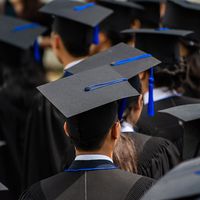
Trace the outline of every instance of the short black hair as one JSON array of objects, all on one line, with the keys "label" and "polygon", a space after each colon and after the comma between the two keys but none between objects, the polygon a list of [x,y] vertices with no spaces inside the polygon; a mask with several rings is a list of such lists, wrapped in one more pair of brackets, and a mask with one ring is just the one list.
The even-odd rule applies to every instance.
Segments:
[{"label": "short black hair", "polygon": [[74,144],[77,149],[88,151],[91,151],[100,149],[109,131],[117,120],[118,105],[117,102],[113,102],[100,107],[99,107],[78,115],[67,119],[68,128],[68,133]]},{"label": "short black hair", "polygon": [[53,24],[52,29],[55,33],[59,34],[67,51],[73,56],[76,57],[81,57],[88,56],[90,51],[90,47],[92,43],[92,39],[93,33],[92,35],[93,29],[88,26],[81,24],[77,22],[74,22],[70,20],[59,17],[55,17]]}]

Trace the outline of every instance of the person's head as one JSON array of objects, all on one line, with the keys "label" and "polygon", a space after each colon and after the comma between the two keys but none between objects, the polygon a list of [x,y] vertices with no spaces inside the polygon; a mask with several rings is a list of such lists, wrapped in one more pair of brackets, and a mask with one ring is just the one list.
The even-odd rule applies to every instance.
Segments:
[{"label": "person's head", "polygon": [[[125,121],[133,125],[134,126],[136,124],[140,117],[143,107],[143,99],[142,95],[140,95],[139,96],[128,98],[127,99],[126,109],[125,110],[123,114],[123,118],[122,121]],[[142,92],[141,84],[140,81],[139,76],[136,76],[129,80],[129,83],[141,94]]]},{"label": "person's head", "polygon": [[69,136],[72,140],[78,153],[81,152],[103,152],[108,155],[112,155],[113,150],[120,135],[121,129],[120,124],[117,120],[118,104],[115,102],[108,104],[78,115],[74,117],[67,119],[64,127],[65,131]]},{"label": "person's head", "polygon": [[125,29],[130,28],[137,15],[143,10],[143,7],[137,4],[131,2],[119,1],[109,1],[101,0],[97,2],[101,5],[111,9],[114,10],[114,13],[101,23],[100,28],[100,40],[99,45],[98,45],[94,48],[92,50],[91,54],[95,54],[95,53],[103,51],[110,47],[115,45],[121,42],[126,43],[131,43],[134,36],[130,35],[125,35],[120,33],[121,31]]},{"label": "person's head", "polygon": [[[155,81],[154,83],[155,87],[167,87],[168,89],[172,89],[179,90],[185,78],[185,69],[186,67],[184,61],[183,63],[183,58],[180,51],[180,40],[192,32],[191,31],[177,30],[170,29],[164,28],[158,29],[147,29],[133,30],[133,33],[135,33],[136,42],[135,43],[136,48],[138,48],[144,51],[149,53],[154,56],[162,62],[154,68],[154,77]],[[140,77],[142,83],[143,93],[145,93],[148,89],[149,71],[141,73]]]},{"label": "person's head", "polygon": [[74,22],[73,21],[58,17],[56,17],[53,24],[52,28],[52,32],[51,36],[52,40],[52,47],[55,54],[61,62],[61,63],[65,64],[67,61],[65,60],[70,57],[72,58],[70,59],[84,57],[88,56],[91,43],[92,43],[92,28],[82,24]]},{"label": "person's head", "polygon": [[136,173],[137,173],[137,160],[136,151],[133,139],[127,134],[121,134],[120,137],[119,141],[118,141],[114,151],[113,158],[114,163],[121,169],[129,172]]}]

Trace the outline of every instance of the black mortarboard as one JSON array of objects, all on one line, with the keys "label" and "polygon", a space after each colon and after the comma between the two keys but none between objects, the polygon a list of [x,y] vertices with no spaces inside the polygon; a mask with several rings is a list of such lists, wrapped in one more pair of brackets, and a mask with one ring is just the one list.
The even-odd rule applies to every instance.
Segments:
[{"label": "black mortarboard", "polygon": [[141,72],[145,71],[161,63],[160,62],[160,61],[156,59],[149,54],[147,54],[139,49],[133,48],[128,45],[124,43],[120,43],[104,51],[99,53],[95,55],[91,56],[80,63],[73,67],[68,70],[70,73],[74,74],[87,70],[101,66],[106,65],[107,67],[112,66],[114,70],[115,70],[123,76],[130,79]]},{"label": "black mortarboard", "polygon": [[1,61],[5,61],[6,63],[15,62],[19,56],[21,52],[28,49],[32,46],[34,47],[34,54],[36,61],[39,61],[40,57],[39,50],[39,46],[36,39],[41,34],[46,30],[46,28],[36,23],[34,23],[24,20],[16,18],[5,16],[0,16],[0,52],[1,50],[0,59]]},{"label": "black mortarboard", "polygon": [[5,186],[0,182],[0,192],[4,191],[8,191],[8,188]]},{"label": "black mortarboard", "polygon": [[4,16],[0,16],[0,41],[10,45],[16,47],[20,49],[26,50],[27,49],[33,45],[37,37],[41,34],[46,30],[46,28],[38,24],[34,23],[24,20],[12,17]]},{"label": "black mortarboard", "polygon": [[[146,53],[135,48],[133,48],[123,43],[121,43],[115,46],[114,46],[106,51],[100,53],[90,57],[77,65],[70,69],[69,68],[69,72],[73,74],[99,66],[103,65],[107,65],[107,67],[112,66],[114,70],[118,72],[123,76],[129,79],[129,80],[137,75],[141,72],[145,71],[159,64],[161,62],[160,61],[156,59],[149,54],[146,54]],[[150,100],[149,106],[151,111],[149,111],[149,115],[154,115],[150,113],[154,112],[153,111],[153,101]],[[119,114],[120,117],[123,114]]]},{"label": "black mortarboard", "polygon": [[140,21],[141,19],[142,28],[158,28],[160,24],[160,3],[165,2],[165,0],[128,0],[131,2],[135,2],[143,6],[144,7],[144,11],[143,11],[142,15],[139,16]]},{"label": "black mortarboard", "polygon": [[168,173],[155,184],[144,196],[141,200],[164,200],[187,199],[191,199],[196,200],[200,198],[200,192],[199,188],[200,182],[200,158],[199,158],[186,162],[185,162],[179,165]]},{"label": "black mortarboard", "polygon": [[157,29],[133,29],[125,30],[121,33],[134,33],[135,35],[136,42],[135,43],[136,48],[138,48],[146,52],[150,53],[155,57],[165,63],[175,63],[179,62],[180,58],[179,51],[179,42],[180,38],[182,38],[192,33],[192,31],[182,30],[177,30],[165,28],[161,28]]},{"label": "black mortarboard", "polygon": [[[109,8],[115,11],[114,12],[110,17],[108,17],[102,25],[102,31],[109,33],[109,32],[113,33],[111,32],[119,33],[121,30],[126,29],[131,27],[131,24],[135,18],[137,18],[138,14],[139,16],[142,10],[143,11],[144,8],[142,6],[135,3],[130,2],[126,1],[108,0],[98,0],[98,4]],[[111,36],[109,37],[112,37],[112,33]]]},{"label": "black mortarboard", "polygon": [[[40,11],[47,14],[50,14],[56,17],[65,19],[66,21],[66,26],[68,26],[67,21],[73,21],[77,27],[83,25],[87,26],[86,27],[94,29],[93,41],[94,43],[98,43],[97,39],[98,33],[98,25],[107,17],[111,14],[112,14],[112,10],[95,4],[96,3],[90,2],[92,3],[87,3],[76,1],[58,0],[54,0],[41,8]],[[72,28],[75,26],[71,27]]]},{"label": "black mortarboard", "polygon": [[195,34],[193,34],[189,37],[192,39],[198,40],[200,43],[200,19],[199,21],[200,15],[200,5],[199,1],[198,3],[191,0],[192,1],[186,0],[168,0],[167,3],[166,13],[163,20],[163,25],[170,28],[181,29],[190,30],[194,30]]},{"label": "black mortarboard", "polygon": [[158,111],[164,113],[169,114],[186,122],[198,119],[200,119],[200,104],[189,104],[185,105],[177,106],[162,110]]},{"label": "black mortarboard", "polygon": [[116,72],[110,67],[104,66],[106,67],[102,67],[87,71],[50,83],[38,87],[38,89],[58,110],[67,118],[69,118],[91,110],[93,109],[119,100],[125,98],[138,95],[138,92],[128,83],[128,79],[122,76]]}]

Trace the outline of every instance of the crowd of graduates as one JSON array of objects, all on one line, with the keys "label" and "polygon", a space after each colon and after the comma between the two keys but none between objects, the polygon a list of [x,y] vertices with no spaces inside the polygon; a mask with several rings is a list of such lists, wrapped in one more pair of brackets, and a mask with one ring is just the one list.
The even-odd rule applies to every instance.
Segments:
[{"label": "crowd of graduates", "polygon": [[[36,0],[5,0],[0,3],[0,199],[5,200],[69,200],[109,200],[113,199],[120,200],[151,200],[200,199],[200,139],[199,131],[200,109],[200,0],[99,0],[95,1],[59,0],[46,1]],[[55,73],[51,81],[47,62],[51,64],[51,72]],[[61,66],[61,73],[57,74],[59,66]]]}]

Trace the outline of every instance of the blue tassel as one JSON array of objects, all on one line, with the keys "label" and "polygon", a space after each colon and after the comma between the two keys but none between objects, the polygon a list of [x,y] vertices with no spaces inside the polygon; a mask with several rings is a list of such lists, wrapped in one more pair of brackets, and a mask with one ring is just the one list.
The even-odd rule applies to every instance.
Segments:
[{"label": "blue tassel", "polygon": [[23,31],[29,29],[36,29],[40,27],[40,25],[36,23],[28,23],[30,24],[26,24],[21,26],[16,26],[13,30],[13,32],[18,32]]},{"label": "blue tassel", "polygon": [[132,62],[147,58],[152,57],[152,55],[150,54],[141,54],[141,55],[129,58],[122,60],[121,60],[111,63],[111,66],[117,66],[126,64]]},{"label": "blue tassel", "polygon": [[123,99],[122,98],[120,105],[119,104],[118,118],[121,122],[123,115],[123,114],[126,108],[127,104],[127,98]]},{"label": "blue tassel", "polygon": [[34,57],[36,62],[41,62],[41,56],[40,51],[40,47],[37,40],[35,40],[34,47]]},{"label": "blue tassel", "polygon": [[154,101],[153,97],[154,81],[154,75],[153,68],[150,69],[149,85],[149,94],[148,109],[148,115],[151,117],[153,117],[155,113],[154,112]]},{"label": "blue tassel", "polygon": [[84,89],[85,91],[86,92],[87,92],[99,89],[105,87],[111,86],[112,85],[121,83],[125,81],[129,81],[128,80],[127,78],[121,78],[119,79],[110,81],[101,83],[88,86]]},{"label": "blue tassel", "polygon": [[82,11],[93,6],[95,6],[95,3],[93,2],[85,4],[84,5],[76,6],[73,8],[75,12],[76,11]]},{"label": "blue tassel", "polygon": [[156,29],[158,31],[166,31],[171,30],[169,28],[165,27],[161,27]]},{"label": "blue tassel", "polygon": [[99,43],[99,26],[97,25],[93,30],[93,44],[98,45]]}]

